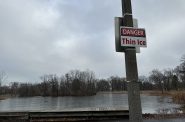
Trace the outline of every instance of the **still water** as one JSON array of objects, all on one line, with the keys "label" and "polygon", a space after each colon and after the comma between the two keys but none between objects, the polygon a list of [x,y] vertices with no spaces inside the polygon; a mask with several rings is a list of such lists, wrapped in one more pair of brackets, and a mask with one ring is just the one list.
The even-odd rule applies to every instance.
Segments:
[{"label": "still water", "polygon": [[[86,110],[90,108],[92,109],[95,108],[103,108],[128,109],[128,98],[127,94],[120,94],[104,93],[100,93],[95,96],[81,97],[39,97],[19,98],[11,98],[4,100],[0,101],[0,111],[51,111],[56,111],[75,110]],[[153,96],[141,95],[141,97],[143,113],[158,113],[161,111],[166,110],[170,110],[176,108],[180,108],[180,105],[172,103],[172,99],[169,97]]]}]

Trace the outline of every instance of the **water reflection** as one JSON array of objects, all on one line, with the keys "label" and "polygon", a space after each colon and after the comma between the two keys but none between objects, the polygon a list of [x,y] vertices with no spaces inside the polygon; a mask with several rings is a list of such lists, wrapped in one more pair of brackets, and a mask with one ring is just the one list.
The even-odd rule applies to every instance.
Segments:
[{"label": "water reflection", "polygon": [[[95,96],[81,97],[42,97],[22,98],[12,98],[4,100],[0,102],[0,111],[63,111],[77,109],[77,110],[81,110],[96,109],[97,107],[102,109],[107,108],[124,109],[128,109],[128,98],[127,94],[114,94],[108,93],[100,94],[100,93]],[[141,95],[143,113],[167,113],[178,112],[176,108],[180,108],[180,105],[179,105],[172,103],[172,101],[170,97],[150,96],[145,95]]]},{"label": "water reflection", "polygon": [[182,113],[182,110],[180,110],[180,105],[174,104],[173,103],[171,97],[163,96],[159,96],[158,99],[157,98],[160,108],[159,107],[156,111],[156,113],[163,114],[169,114]]},{"label": "water reflection", "polygon": [[159,114],[172,114],[183,113],[183,110],[180,108],[173,108],[165,109],[161,108],[163,109],[159,109],[155,111]]}]

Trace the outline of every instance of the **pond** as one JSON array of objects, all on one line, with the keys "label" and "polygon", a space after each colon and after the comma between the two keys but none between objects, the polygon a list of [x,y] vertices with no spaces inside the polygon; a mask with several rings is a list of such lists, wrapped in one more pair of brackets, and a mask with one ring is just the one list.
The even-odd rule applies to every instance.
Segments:
[{"label": "pond", "polygon": [[[11,98],[4,100],[0,101],[0,110],[1,112],[6,111],[62,111],[77,110],[100,109],[100,108],[105,109],[105,108],[112,109],[128,109],[128,98],[127,94],[123,94],[105,93],[98,93],[98,94],[94,96],[78,97],[38,97],[18,98]],[[142,112],[145,113],[154,113],[167,112],[175,109],[176,108],[180,108],[180,105],[172,103],[172,99],[170,97],[164,96],[166,97],[159,96],[155,96],[141,95],[142,108]]]}]

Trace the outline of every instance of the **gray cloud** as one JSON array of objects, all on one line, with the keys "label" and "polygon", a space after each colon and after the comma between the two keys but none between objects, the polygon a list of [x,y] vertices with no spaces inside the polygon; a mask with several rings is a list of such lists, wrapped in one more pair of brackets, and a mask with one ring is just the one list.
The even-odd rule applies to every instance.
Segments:
[{"label": "gray cloud", "polygon": [[[40,76],[44,74],[55,73],[59,75],[63,74],[72,69],[78,69],[82,70],[89,69],[95,71],[96,75],[101,78],[105,78],[112,75],[125,76],[124,55],[123,53],[116,53],[114,43],[114,16],[121,16],[121,0],[50,0],[14,0],[16,1],[8,0],[4,1],[0,0],[0,44],[0,59],[1,57],[0,69],[7,72],[9,82],[14,81],[38,81]],[[184,36],[185,17],[182,15],[185,8],[185,4],[184,0],[180,0],[176,1],[172,0],[144,0],[140,1],[136,0],[132,0],[134,17],[138,18],[140,27],[146,27],[148,44],[148,48],[141,50],[141,54],[138,54],[138,68],[140,75],[146,74],[154,68],[164,69],[165,68],[174,67],[179,64],[179,59],[184,53],[183,45],[185,45]]]}]

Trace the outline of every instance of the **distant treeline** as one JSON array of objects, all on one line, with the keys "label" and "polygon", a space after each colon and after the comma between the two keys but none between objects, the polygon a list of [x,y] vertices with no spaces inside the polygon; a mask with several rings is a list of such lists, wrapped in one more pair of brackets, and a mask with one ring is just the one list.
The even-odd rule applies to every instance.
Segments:
[{"label": "distant treeline", "polygon": [[88,70],[86,71],[73,70],[60,77],[56,75],[45,75],[41,77],[42,82],[38,83],[25,83],[13,82],[8,86],[1,86],[1,94],[9,94],[13,96],[25,97],[38,96],[51,96],[55,97],[60,96],[89,96],[94,95],[98,92],[103,91],[123,91],[127,90],[127,83],[125,79],[126,78],[122,78],[115,76],[113,76],[107,79],[102,79],[100,80],[96,78],[94,72]]},{"label": "distant treeline", "polygon": [[[97,79],[95,76],[94,72],[89,70],[85,71],[73,70],[60,77],[56,75],[45,75],[41,77],[42,82],[38,83],[25,83],[13,82],[8,86],[1,86],[1,83],[0,86],[0,94],[9,94],[13,96],[27,97],[34,96],[52,96],[54,97],[59,96],[87,96],[94,95],[98,92],[103,91],[126,91],[127,89],[127,83],[126,78],[122,78],[117,76],[112,76],[106,79]],[[140,76],[138,82],[139,80],[141,90],[161,90],[161,92],[173,90],[180,90],[185,89],[185,56],[181,57],[181,61],[180,65],[173,69],[166,69],[162,71],[155,69],[151,71],[148,77],[144,76]],[[0,81],[2,81],[4,75],[0,75]]]},{"label": "distant treeline", "polygon": [[85,71],[73,70],[75,71],[70,71],[70,72],[61,77],[59,77],[56,75],[45,75],[41,77],[42,82],[40,83],[23,83],[13,82],[9,85],[11,86],[2,87],[1,89],[1,93],[4,94],[10,94],[13,96],[27,97],[32,96],[81,96],[92,95],[96,94],[95,83],[96,83],[96,79],[94,73],[91,71]]}]

